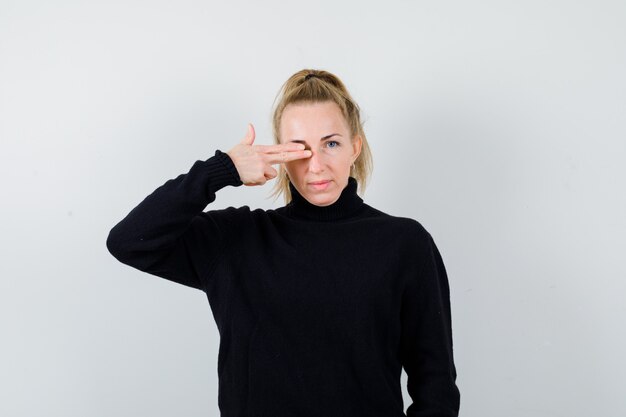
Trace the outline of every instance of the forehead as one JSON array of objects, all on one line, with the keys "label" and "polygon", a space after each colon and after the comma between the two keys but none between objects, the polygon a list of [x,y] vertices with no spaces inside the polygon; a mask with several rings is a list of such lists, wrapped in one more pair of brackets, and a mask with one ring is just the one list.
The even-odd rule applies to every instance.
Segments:
[{"label": "forehead", "polygon": [[321,132],[332,133],[330,130],[346,132],[347,125],[339,107],[335,102],[329,101],[327,102],[305,103],[289,104],[283,111],[280,129],[283,134],[309,135],[316,135]]}]

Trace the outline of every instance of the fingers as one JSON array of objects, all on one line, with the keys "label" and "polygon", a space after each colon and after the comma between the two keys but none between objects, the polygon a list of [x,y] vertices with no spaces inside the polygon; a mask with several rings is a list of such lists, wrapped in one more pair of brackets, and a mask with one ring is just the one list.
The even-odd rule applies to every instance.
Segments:
[{"label": "fingers", "polygon": [[305,145],[300,143],[293,142],[289,142],[289,143],[269,145],[258,144],[253,146],[256,150],[267,154],[284,152],[292,151],[301,150],[305,149]]},{"label": "fingers", "polygon": [[273,168],[271,166],[267,166],[264,173],[266,179],[272,179],[278,176],[278,172]]},{"label": "fingers", "polygon": [[265,161],[271,164],[275,164],[288,162],[299,159],[311,157],[311,150],[299,150],[291,151],[281,151],[283,152],[265,154]]}]

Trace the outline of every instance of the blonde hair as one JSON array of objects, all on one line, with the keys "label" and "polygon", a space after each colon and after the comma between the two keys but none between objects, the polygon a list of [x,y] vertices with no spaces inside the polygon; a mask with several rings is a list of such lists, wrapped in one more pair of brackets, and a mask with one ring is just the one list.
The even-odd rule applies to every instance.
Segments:
[{"label": "blonde hair", "polygon": [[[350,95],[342,81],[332,73],[323,70],[303,69],[292,75],[281,87],[275,100],[281,97],[273,111],[272,122],[274,144],[280,144],[279,135],[280,124],[283,112],[287,105],[297,103],[313,103],[331,101],[338,105],[349,127],[352,142],[357,135],[362,138],[361,151],[351,168],[350,175],[356,178],[361,195],[365,189],[373,168],[373,158],[365,134],[360,114],[360,108]],[[291,194],[286,170],[283,164],[280,164],[277,177],[270,196],[284,195],[285,205],[291,201]]]}]

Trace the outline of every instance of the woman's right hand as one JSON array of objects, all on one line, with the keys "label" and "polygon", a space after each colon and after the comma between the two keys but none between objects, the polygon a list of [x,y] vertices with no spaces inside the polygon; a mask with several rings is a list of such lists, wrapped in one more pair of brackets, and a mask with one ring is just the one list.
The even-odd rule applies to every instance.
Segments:
[{"label": "woman's right hand", "polygon": [[301,143],[289,143],[274,145],[254,145],[255,136],[255,132],[252,124],[248,124],[248,130],[246,135],[240,143],[227,152],[234,164],[244,185],[252,186],[265,184],[267,180],[275,178],[278,174],[272,165],[312,156],[310,150],[304,150],[305,145]]}]

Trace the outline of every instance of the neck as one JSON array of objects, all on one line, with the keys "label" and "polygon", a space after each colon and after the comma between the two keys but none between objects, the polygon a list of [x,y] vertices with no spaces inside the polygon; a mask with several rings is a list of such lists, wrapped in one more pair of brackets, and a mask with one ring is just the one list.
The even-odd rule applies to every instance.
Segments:
[{"label": "neck", "polygon": [[288,214],[295,218],[317,221],[330,221],[348,218],[355,214],[363,205],[363,200],[357,195],[357,180],[353,177],[349,177],[348,183],[341,193],[338,199],[332,204],[325,206],[319,206],[311,203],[302,196],[290,181],[289,184],[292,200],[285,208]]}]

